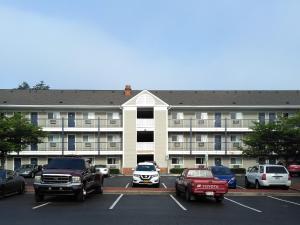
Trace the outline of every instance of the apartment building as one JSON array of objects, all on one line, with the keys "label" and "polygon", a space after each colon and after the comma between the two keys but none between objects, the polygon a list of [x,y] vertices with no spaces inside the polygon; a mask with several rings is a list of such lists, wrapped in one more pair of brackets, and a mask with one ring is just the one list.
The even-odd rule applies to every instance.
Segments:
[{"label": "apartment building", "polygon": [[43,143],[30,146],[19,154],[13,153],[7,158],[6,167],[12,169],[16,168],[23,164],[33,163],[41,165],[46,164],[54,157],[75,155],[91,159],[94,164],[106,164],[112,168],[118,168],[126,174],[130,174],[137,163],[143,161],[156,161],[162,172],[166,172],[175,167],[197,167],[202,165],[209,166],[217,164],[221,164],[231,167],[247,167],[256,163],[260,160],[268,160],[273,163],[275,159],[262,159],[246,158],[242,156],[239,147],[243,145],[242,139],[245,134],[249,133],[254,122],[268,123],[275,120],[280,116],[291,116],[300,109],[300,95],[298,90],[292,91],[187,91],[165,90],[132,90],[129,85],[123,90],[0,90],[0,113],[10,116],[15,112],[22,112],[32,123],[42,127],[48,134]]}]

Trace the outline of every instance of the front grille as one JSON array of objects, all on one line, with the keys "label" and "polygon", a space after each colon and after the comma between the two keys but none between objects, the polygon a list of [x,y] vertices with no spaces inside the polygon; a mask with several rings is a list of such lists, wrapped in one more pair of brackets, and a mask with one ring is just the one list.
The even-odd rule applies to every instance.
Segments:
[{"label": "front grille", "polygon": [[152,178],[152,176],[150,175],[140,175],[141,179],[146,180],[148,180]]},{"label": "front grille", "polygon": [[42,181],[43,183],[54,184],[59,184],[71,182],[71,178],[72,179],[70,175],[43,175],[42,177]]}]

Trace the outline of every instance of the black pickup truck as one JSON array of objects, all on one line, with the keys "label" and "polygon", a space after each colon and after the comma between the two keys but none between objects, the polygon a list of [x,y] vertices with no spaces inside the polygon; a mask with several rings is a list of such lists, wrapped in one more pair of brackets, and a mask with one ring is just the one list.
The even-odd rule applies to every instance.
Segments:
[{"label": "black pickup truck", "polygon": [[83,159],[74,157],[61,157],[52,159],[44,170],[36,174],[34,184],[35,195],[35,199],[39,202],[43,200],[45,195],[50,195],[54,196],[61,195],[71,195],[75,196],[78,201],[84,201],[86,195],[91,192],[102,193],[103,191],[103,178],[101,174],[96,172],[94,167],[90,166],[90,164]]}]

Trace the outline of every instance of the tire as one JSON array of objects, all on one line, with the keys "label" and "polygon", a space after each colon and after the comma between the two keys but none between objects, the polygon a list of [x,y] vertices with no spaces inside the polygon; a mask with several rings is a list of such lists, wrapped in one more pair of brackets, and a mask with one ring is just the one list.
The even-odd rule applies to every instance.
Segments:
[{"label": "tire", "polygon": [[22,182],[19,189],[18,194],[24,194],[25,192],[25,184],[26,183]]},{"label": "tire", "polygon": [[191,199],[191,194],[189,190],[187,188],[185,192],[185,197],[186,201],[191,201],[192,197]]},{"label": "tire", "polygon": [[219,196],[215,197],[215,199],[217,203],[221,203],[223,201],[224,197],[225,196]]},{"label": "tire", "polygon": [[180,190],[178,188],[176,184],[175,188],[176,196],[180,196],[181,194]]},{"label": "tire", "polygon": [[44,195],[43,194],[35,193],[35,200],[36,202],[40,202],[44,200]]},{"label": "tire", "polygon": [[260,189],[261,187],[261,186],[258,181],[259,180],[256,180],[255,185],[256,190],[257,189]]},{"label": "tire", "polygon": [[76,200],[80,202],[83,202],[85,199],[86,192],[84,187],[82,188],[81,188],[79,192],[78,192],[76,196]]},{"label": "tire", "polygon": [[245,186],[246,188],[250,188],[250,184],[246,176],[245,179]]},{"label": "tire", "polygon": [[132,183],[132,187],[136,187],[136,184],[134,183]]},{"label": "tire", "polygon": [[103,192],[103,185],[98,185],[95,190],[95,193],[98,194],[102,194]]},{"label": "tire", "polygon": [[158,184],[154,184],[156,185],[153,187],[158,188],[160,187],[160,183],[156,183]]}]

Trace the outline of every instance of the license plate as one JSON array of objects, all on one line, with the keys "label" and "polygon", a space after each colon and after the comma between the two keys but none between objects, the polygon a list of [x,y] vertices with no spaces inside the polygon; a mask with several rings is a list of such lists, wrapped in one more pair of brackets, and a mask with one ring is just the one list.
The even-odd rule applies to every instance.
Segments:
[{"label": "license plate", "polygon": [[150,183],[150,181],[142,181],[145,183]]},{"label": "license plate", "polygon": [[214,194],[214,192],[206,192],[205,194],[208,196],[213,196]]}]

